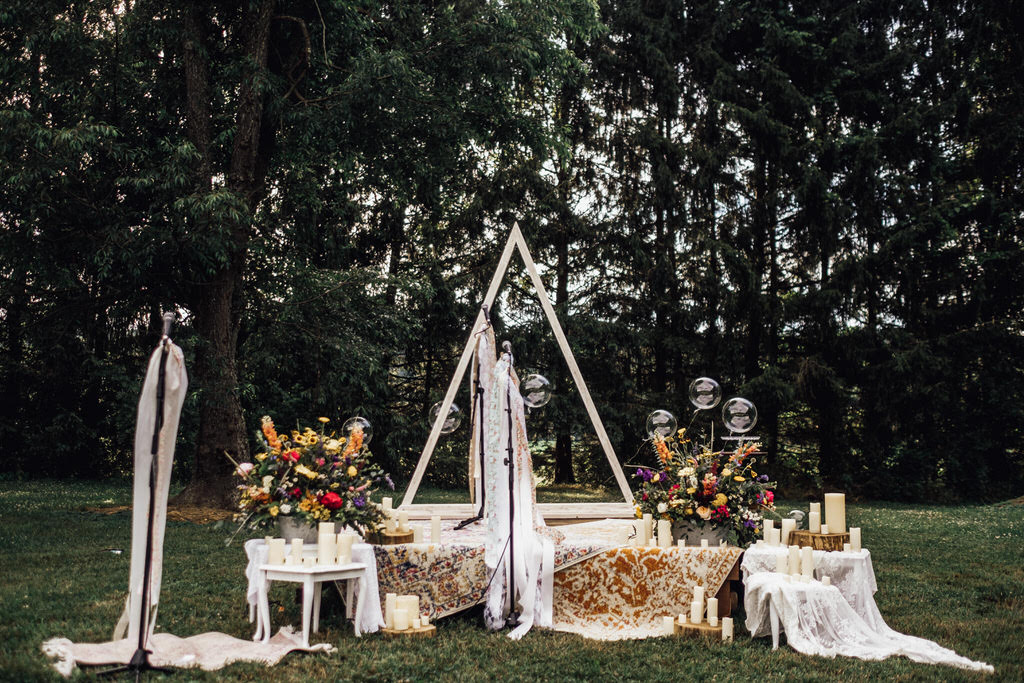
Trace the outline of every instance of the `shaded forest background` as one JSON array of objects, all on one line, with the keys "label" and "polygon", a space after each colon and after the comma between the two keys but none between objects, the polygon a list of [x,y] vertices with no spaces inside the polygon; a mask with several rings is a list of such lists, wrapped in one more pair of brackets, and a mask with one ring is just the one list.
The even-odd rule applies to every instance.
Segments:
[{"label": "shaded forest background", "polygon": [[[186,353],[193,382],[182,423],[177,470],[194,500],[222,496],[231,467],[223,454],[245,455],[262,414],[285,426],[363,414],[375,425],[374,453],[401,480],[410,474],[428,431],[426,411],[443,393],[509,228],[518,220],[534,253],[622,463],[645,462],[643,419],[655,407],[688,419],[687,385],[705,374],[758,404],[768,469],[790,492],[829,486],[884,499],[997,499],[1024,491],[1024,355],[1021,180],[1024,169],[1024,48],[1011,2],[530,1],[302,0],[191,3],[10,1],[0,7],[0,428],[5,476],[107,476],[129,470],[135,406],[146,356],[156,343],[161,310],[178,312],[174,336]],[[514,269],[493,315],[500,338],[512,340],[520,367],[545,373],[557,387],[553,403],[530,416],[541,472],[558,481],[609,484],[609,472],[528,281]],[[436,455],[427,479],[451,487],[464,482],[466,427]]]}]

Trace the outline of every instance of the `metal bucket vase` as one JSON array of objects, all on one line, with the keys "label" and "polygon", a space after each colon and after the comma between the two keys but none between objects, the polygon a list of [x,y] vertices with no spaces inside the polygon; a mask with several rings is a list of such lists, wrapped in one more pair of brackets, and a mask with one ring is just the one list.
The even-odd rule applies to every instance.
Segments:
[{"label": "metal bucket vase", "polygon": [[702,527],[688,522],[674,522],[672,527],[673,541],[675,542],[684,537],[688,546],[700,546],[701,539],[707,539],[709,546],[717,547],[722,540],[726,540],[729,532],[729,528],[725,526],[720,526],[706,525]]},{"label": "metal bucket vase", "polygon": [[311,543],[315,544],[318,540],[317,532],[317,528],[300,518],[291,516],[278,516],[278,522],[279,532],[282,538],[289,540],[295,538],[302,539],[304,543]]}]

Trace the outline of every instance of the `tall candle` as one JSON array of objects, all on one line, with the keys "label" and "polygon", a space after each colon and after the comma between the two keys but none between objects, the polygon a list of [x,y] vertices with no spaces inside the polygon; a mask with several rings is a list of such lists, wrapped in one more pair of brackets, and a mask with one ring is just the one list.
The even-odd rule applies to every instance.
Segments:
[{"label": "tall candle", "polygon": [[391,510],[393,506],[393,499],[390,497],[383,497],[382,500],[382,508],[385,510]]},{"label": "tall candle", "polygon": [[703,605],[705,597],[705,590],[704,586],[700,585],[694,585],[693,590],[693,601],[699,601]]},{"label": "tall candle", "polygon": [[645,513],[642,518],[644,534],[644,539],[643,544],[647,545],[649,540],[653,535],[653,518],[651,513]]},{"label": "tall candle", "polygon": [[291,540],[291,556],[295,564],[302,564],[303,543],[302,539],[295,538]]},{"label": "tall candle", "polygon": [[436,544],[441,542],[441,519],[439,515],[435,515],[431,517],[431,542]]},{"label": "tall candle", "polygon": [[733,619],[730,617],[722,617],[722,636],[723,642],[733,642],[734,634],[734,628]]},{"label": "tall candle", "polygon": [[419,606],[419,597],[412,595],[399,595],[396,600],[396,609],[405,609],[409,615],[417,615],[420,613]]},{"label": "tall candle", "polygon": [[400,631],[409,629],[409,619],[408,612],[404,609],[395,608],[393,616],[393,628]]},{"label": "tall candle", "polygon": [[809,519],[808,530],[813,533],[820,533],[821,527],[821,521],[819,512],[811,511],[809,514]]},{"label": "tall candle", "polygon": [[352,562],[352,549],[356,538],[355,534],[349,533],[342,533],[337,536],[337,556],[339,564],[348,564]]},{"label": "tall candle", "polygon": [[801,574],[806,577],[811,578],[813,577],[814,563],[812,547],[803,547],[800,549],[801,559]]},{"label": "tall candle", "polygon": [[697,600],[691,601],[690,621],[694,624],[700,624],[702,621],[703,603]]},{"label": "tall candle", "polygon": [[773,528],[769,530],[769,539],[768,541],[769,545],[776,547],[782,545],[781,540],[781,530],[778,528]]},{"label": "tall candle", "polygon": [[782,574],[788,574],[788,555],[784,552],[776,555],[776,572]]},{"label": "tall candle", "polygon": [[279,565],[284,563],[285,551],[285,539],[281,538],[273,538],[268,543],[268,563],[272,565]]},{"label": "tall candle", "polygon": [[826,493],[824,497],[825,499],[825,520],[832,533],[845,533],[846,529],[845,498],[845,494],[841,493]]},{"label": "tall candle", "polygon": [[397,518],[394,510],[390,510],[387,514],[386,525],[386,531],[389,533],[396,533],[398,529]]},{"label": "tall candle", "polygon": [[774,520],[765,518],[763,521],[763,538],[771,544],[771,531],[775,528],[774,524]]},{"label": "tall candle", "polygon": [[662,620],[662,635],[672,635],[674,632],[674,618],[671,616],[664,616]]},{"label": "tall candle", "polygon": [[788,573],[791,575],[799,574],[800,570],[800,548],[795,545],[790,545],[788,551]]},{"label": "tall candle", "polygon": [[824,523],[820,525],[820,529],[821,529],[820,533],[826,535],[830,533],[830,529],[828,524]]},{"label": "tall candle", "polygon": [[809,512],[817,512],[820,516],[821,510],[821,502],[809,502]]},{"label": "tall candle", "polygon": [[717,626],[718,616],[718,599],[713,597],[707,598],[707,611],[709,623],[713,626]]},{"label": "tall candle", "polygon": [[321,534],[327,533],[332,535],[335,534],[335,524],[332,522],[320,522],[318,528],[318,533]]},{"label": "tall candle", "polygon": [[851,527],[849,530],[851,548],[853,552],[861,552],[861,528],[857,527]]},{"label": "tall candle", "polygon": [[412,526],[413,533],[414,537],[413,542],[418,544],[424,542],[424,536],[423,529],[422,525],[417,524]]},{"label": "tall candle", "polygon": [[671,520],[659,519],[657,523],[658,545],[663,548],[667,548],[671,546],[672,539],[671,528]]},{"label": "tall candle", "polygon": [[791,518],[786,518],[781,520],[781,545],[791,545],[790,536],[791,532],[796,529],[796,520]]},{"label": "tall candle", "polygon": [[406,510],[400,510],[398,513],[399,523],[399,527],[398,529],[400,533],[409,533],[409,512]]},{"label": "tall candle", "polygon": [[387,628],[392,629],[394,628],[394,612],[397,600],[397,593],[387,593],[385,601],[385,624]]},{"label": "tall candle", "polygon": [[321,532],[318,537],[317,556],[317,560],[319,564],[333,564],[336,559],[336,547],[335,542],[336,538],[333,532]]}]

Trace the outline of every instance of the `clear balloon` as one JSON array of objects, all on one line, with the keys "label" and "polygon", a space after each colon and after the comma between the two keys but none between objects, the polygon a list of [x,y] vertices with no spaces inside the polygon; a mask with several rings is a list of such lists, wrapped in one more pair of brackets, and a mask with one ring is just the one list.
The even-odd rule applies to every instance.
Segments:
[{"label": "clear balloon", "polygon": [[552,394],[552,388],[550,383],[544,376],[537,374],[529,374],[519,387],[522,394],[525,405],[531,408],[538,408],[544,406],[550,401]]},{"label": "clear balloon", "polygon": [[722,396],[722,391],[720,385],[716,380],[706,377],[700,377],[692,381],[689,387],[689,400],[698,410],[710,410],[717,406],[721,400]]},{"label": "clear balloon", "polygon": [[371,423],[365,418],[358,415],[347,420],[342,427],[342,432],[347,438],[351,438],[352,434],[357,430],[362,432],[364,445],[369,444],[373,435],[373,429]]},{"label": "clear balloon", "polygon": [[[458,429],[461,424],[463,414],[457,405],[453,403],[449,408],[447,416],[442,423],[440,434],[448,435]],[[432,427],[434,425],[442,408],[442,402],[437,402],[429,409],[429,422]]]},{"label": "clear balloon", "polygon": [[666,438],[676,433],[677,429],[677,420],[671,413],[665,410],[656,410],[648,416],[645,429],[648,437],[653,438],[656,434]]},{"label": "clear balloon", "polygon": [[753,403],[744,398],[736,397],[725,402],[722,411],[722,418],[726,428],[735,433],[743,434],[751,430],[757,424],[757,410]]}]

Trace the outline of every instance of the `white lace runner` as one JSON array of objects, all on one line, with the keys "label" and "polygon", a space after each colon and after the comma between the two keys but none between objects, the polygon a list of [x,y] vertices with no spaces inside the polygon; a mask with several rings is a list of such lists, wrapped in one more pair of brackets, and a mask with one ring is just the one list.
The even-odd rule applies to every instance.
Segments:
[{"label": "white lace runner", "polygon": [[770,604],[774,605],[789,645],[798,652],[832,658],[839,655],[868,660],[880,660],[893,656],[902,655],[916,662],[947,665],[964,669],[993,672],[993,667],[982,662],[973,661],[931,641],[898,633],[882,623],[881,627],[871,625],[853,609],[836,586],[826,586],[818,582],[803,583],[787,582],[784,575],[771,572],[759,572],[745,577],[745,595],[746,625],[753,638],[770,634]]}]

